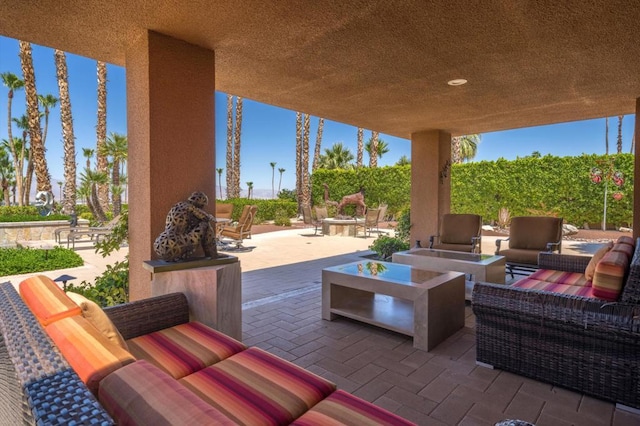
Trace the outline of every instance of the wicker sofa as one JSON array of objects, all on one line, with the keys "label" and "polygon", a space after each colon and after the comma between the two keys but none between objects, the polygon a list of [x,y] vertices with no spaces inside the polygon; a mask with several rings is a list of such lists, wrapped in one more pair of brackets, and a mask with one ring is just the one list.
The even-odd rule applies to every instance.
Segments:
[{"label": "wicker sofa", "polygon": [[[616,300],[610,301],[573,294],[562,294],[551,291],[483,283],[475,283],[473,291],[472,306],[476,321],[477,362],[590,395],[636,409],[640,408],[640,238],[635,245],[628,268],[624,272],[622,292]],[[580,274],[584,272],[590,257],[545,253],[540,253],[539,266],[544,270],[540,275],[558,276],[563,272]]]},{"label": "wicker sofa", "polygon": [[47,283],[45,292],[29,278],[29,287],[20,286],[20,295],[11,283],[0,283],[0,416],[3,424],[27,424],[50,425],[85,424],[99,425],[198,424],[279,424],[320,425],[338,419],[345,424],[369,424],[408,425],[413,424],[374,405],[335,388],[334,384],[291,363],[257,348],[248,348],[240,342],[199,323],[190,322],[188,302],[182,293],[175,293],[107,308],[103,310],[129,346],[130,352],[112,348],[111,337],[92,323],[81,305],[69,302],[67,294]]}]

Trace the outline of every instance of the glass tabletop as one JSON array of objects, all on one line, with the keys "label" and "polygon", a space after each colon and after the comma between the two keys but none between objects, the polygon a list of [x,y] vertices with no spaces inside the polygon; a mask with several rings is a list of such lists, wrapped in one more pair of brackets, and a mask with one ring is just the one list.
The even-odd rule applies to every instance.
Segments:
[{"label": "glass tabletop", "polygon": [[481,262],[489,260],[495,257],[495,255],[487,254],[481,254],[462,252],[444,250],[428,249],[416,249],[414,250],[406,251],[401,253],[421,256],[455,260],[471,262]]},{"label": "glass tabletop", "polygon": [[327,270],[355,276],[360,276],[405,284],[420,284],[439,276],[443,273],[434,271],[420,269],[416,269],[409,265],[395,263],[376,261],[361,261],[353,263],[326,268]]}]

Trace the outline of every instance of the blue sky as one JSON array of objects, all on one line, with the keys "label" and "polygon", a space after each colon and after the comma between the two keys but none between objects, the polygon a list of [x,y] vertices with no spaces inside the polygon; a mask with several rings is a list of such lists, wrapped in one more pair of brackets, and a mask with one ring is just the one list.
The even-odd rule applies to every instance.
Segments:
[{"label": "blue sky", "polygon": [[[278,168],[284,168],[282,188],[293,188],[295,184],[295,112],[245,99],[243,107],[241,166],[241,187],[246,188],[246,181],[253,181],[256,195],[270,196],[272,170],[269,162],[276,162],[275,189],[278,185]],[[526,156],[537,150],[543,155],[571,156],[586,153],[605,154],[605,118],[591,120],[482,134],[475,161],[494,160],[501,157],[509,159]],[[96,102],[97,81],[95,60],[67,53],[70,92],[76,141],[77,164],[84,166],[83,148],[95,148]],[[107,107],[107,131],[126,134],[126,97],[124,68],[108,64]],[[52,49],[32,44],[37,91],[41,94],[51,93],[58,98],[58,90]],[[48,164],[55,189],[63,177],[62,158],[62,137],[58,106],[51,113],[46,147]],[[357,131],[356,127],[325,120],[321,151],[340,141],[355,154]],[[225,169],[226,131],[226,95],[216,91],[216,167]],[[19,57],[18,41],[0,36],[0,72],[12,72],[22,78]],[[389,144],[390,151],[377,163],[381,166],[394,164],[402,155],[410,156],[410,141],[382,134],[381,138]],[[0,139],[7,139],[7,88],[0,84]],[[623,152],[629,152],[634,126],[634,114],[623,118]],[[24,89],[15,93],[12,109],[12,117],[18,117],[25,112]],[[609,121],[609,136],[610,152],[615,152],[618,118],[613,116]],[[310,149],[312,153],[316,136],[318,117],[311,117]],[[365,141],[372,135],[366,130]],[[14,136],[20,135],[14,126]],[[365,164],[369,160],[365,152]]]}]

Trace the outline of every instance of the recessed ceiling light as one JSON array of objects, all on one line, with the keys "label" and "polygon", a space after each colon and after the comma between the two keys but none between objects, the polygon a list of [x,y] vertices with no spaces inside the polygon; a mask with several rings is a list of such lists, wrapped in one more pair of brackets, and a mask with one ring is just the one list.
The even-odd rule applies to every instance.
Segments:
[{"label": "recessed ceiling light", "polygon": [[463,85],[467,83],[467,80],[465,79],[454,79],[447,82],[447,84],[451,86],[458,86]]}]

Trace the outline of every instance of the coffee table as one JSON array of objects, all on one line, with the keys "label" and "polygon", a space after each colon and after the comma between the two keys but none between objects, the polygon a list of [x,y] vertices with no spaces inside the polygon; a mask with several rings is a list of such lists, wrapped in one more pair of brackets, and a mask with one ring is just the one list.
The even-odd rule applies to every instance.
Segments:
[{"label": "coffee table", "polygon": [[480,254],[452,251],[423,248],[416,248],[406,251],[397,252],[392,255],[393,262],[411,265],[422,268],[440,271],[456,271],[471,275],[471,279],[465,283],[465,296],[466,300],[471,300],[472,292],[474,281],[481,281],[501,284],[505,284],[505,257],[496,255]]},{"label": "coffee table", "polygon": [[413,337],[414,347],[428,351],[464,326],[465,316],[464,289],[464,274],[456,272],[441,272],[422,269],[407,265],[373,261],[360,261],[323,269],[322,274],[322,318],[326,320],[334,320],[338,315],[390,330]]}]

